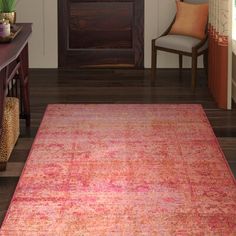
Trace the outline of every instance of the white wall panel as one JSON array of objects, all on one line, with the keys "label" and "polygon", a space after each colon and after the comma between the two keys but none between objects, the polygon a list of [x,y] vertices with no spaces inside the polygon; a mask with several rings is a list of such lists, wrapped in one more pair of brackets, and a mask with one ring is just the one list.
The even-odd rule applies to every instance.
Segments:
[{"label": "white wall panel", "polygon": [[28,22],[33,23],[33,32],[29,44],[29,48],[30,68],[57,68],[57,0],[19,0],[17,3],[17,22]]}]

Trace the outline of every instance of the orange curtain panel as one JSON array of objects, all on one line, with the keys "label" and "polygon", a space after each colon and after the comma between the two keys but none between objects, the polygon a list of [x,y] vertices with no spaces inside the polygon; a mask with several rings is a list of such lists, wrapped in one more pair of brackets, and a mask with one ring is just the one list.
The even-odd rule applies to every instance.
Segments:
[{"label": "orange curtain panel", "polygon": [[228,8],[230,0],[210,0],[209,3],[209,88],[215,100],[220,108],[227,109],[228,83],[228,56],[229,34],[228,30],[229,18],[229,8]]}]

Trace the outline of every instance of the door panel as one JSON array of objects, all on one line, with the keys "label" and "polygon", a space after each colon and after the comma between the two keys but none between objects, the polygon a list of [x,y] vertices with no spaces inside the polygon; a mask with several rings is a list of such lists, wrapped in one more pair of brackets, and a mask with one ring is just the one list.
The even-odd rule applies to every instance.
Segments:
[{"label": "door panel", "polygon": [[143,68],[143,19],[144,17],[143,0],[125,0],[121,1],[113,0],[100,1],[78,0],[69,0],[65,1],[61,0],[59,2],[59,67],[65,68],[98,67],[134,67]]}]

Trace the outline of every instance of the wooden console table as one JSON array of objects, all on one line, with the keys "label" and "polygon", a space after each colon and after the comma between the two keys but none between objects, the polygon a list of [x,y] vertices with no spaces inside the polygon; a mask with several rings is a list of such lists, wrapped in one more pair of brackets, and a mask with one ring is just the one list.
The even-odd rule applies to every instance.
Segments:
[{"label": "wooden console table", "polygon": [[26,125],[30,127],[30,109],[28,81],[28,41],[32,31],[32,23],[21,23],[22,29],[21,31],[11,43],[0,44],[0,135],[1,137],[4,105],[4,101],[8,91],[8,86],[12,81],[14,79],[20,83],[20,97],[22,106],[21,117],[22,118],[26,119]]}]

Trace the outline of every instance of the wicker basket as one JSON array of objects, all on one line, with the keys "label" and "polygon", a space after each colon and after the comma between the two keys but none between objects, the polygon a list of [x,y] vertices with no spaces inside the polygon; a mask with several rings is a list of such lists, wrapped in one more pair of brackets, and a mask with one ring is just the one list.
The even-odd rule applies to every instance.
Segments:
[{"label": "wicker basket", "polygon": [[19,99],[14,97],[7,97],[5,101],[5,105],[3,118],[3,122],[2,133],[0,141],[0,171],[2,171],[6,169],[7,162],[15,145],[20,133],[19,124]]}]

